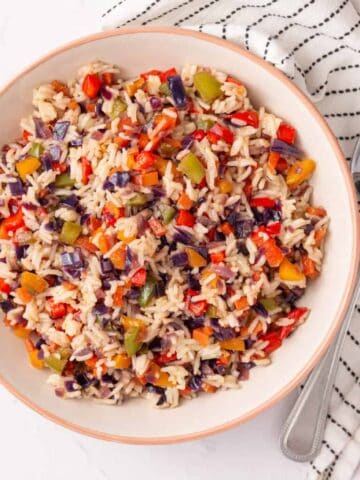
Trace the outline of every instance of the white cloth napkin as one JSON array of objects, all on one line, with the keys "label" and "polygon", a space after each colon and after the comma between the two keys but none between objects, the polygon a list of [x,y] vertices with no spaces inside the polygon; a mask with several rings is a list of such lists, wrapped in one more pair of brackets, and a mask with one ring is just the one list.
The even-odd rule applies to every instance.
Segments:
[{"label": "white cloth napkin", "polygon": [[[172,25],[189,28],[208,33],[236,42],[272,63],[302,88],[321,111],[338,138],[345,155],[349,160],[360,131],[360,0],[160,0],[103,0],[104,10],[102,17],[102,27],[106,29],[130,25]],[[351,480],[360,462],[360,310],[358,306],[350,329],[347,333],[332,397],[323,446],[319,455],[309,466],[309,479]]]}]

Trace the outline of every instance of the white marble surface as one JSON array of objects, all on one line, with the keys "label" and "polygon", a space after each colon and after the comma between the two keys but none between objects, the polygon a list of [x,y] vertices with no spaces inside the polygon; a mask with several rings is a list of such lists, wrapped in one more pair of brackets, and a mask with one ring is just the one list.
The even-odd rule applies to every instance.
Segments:
[{"label": "white marble surface", "polygon": [[[134,446],[106,443],[70,432],[44,419],[13,398],[4,388],[0,386],[0,428],[1,478],[15,480],[26,478],[33,480],[59,480],[81,478],[96,480],[122,478],[122,471],[133,480],[146,478],[160,480],[194,480],[228,478],[276,480],[282,478],[301,480],[306,479],[306,466],[289,461],[280,452],[278,444],[279,431],[294,397],[286,399],[276,406],[243,426],[207,439],[181,445],[152,447]],[[41,0],[14,0],[6,2],[2,0],[0,4],[0,87],[20,70],[46,52],[73,39],[99,30],[100,0],[65,0],[61,1]]]}]

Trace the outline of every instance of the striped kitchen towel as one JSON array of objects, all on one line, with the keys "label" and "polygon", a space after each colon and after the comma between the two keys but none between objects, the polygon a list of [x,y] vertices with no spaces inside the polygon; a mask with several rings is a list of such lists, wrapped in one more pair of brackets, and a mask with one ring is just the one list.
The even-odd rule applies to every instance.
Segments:
[{"label": "striped kitchen towel", "polygon": [[[240,44],[278,67],[307,94],[320,110],[337,136],[345,155],[349,160],[360,132],[360,0],[119,0],[105,0],[102,18],[103,29],[133,25],[171,25],[193,29],[218,36]],[[347,334],[334,387],[322,451],[309,467],[309,479],[351,480],[360,462],[360,310],[358,306],[351,327]],[[359,472],[355,475],[360,478]]]}]

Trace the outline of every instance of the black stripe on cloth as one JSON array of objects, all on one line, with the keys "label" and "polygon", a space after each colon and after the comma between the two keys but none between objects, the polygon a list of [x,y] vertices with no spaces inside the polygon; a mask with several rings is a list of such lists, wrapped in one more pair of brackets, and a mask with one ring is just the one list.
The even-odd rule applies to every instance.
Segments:
[{"label": "black stripe on cloth", "polygon": [[[265,46],[263,58],[266,59],[269,48],[271,41],[277,39],[284,33],[294,26],[298,26],[303,27],[308,29],[312,29],[321,27],[331,20],[331,19],[341,11],[348,2],[348,0],[346,0],[341,4],[340,4],[336,11],[332,13],[321,22],[314,25],[307,26],[297,22],[291,23],[287,25],[283,28],[278,31],[276,35],[269,36],[267,42]],[[297,13],[300,14],[305,6],[299,9]]]},{"label": "black stripe on cloth", "polygon": [[359,347],[360,347],[360,343],[350,331],[347,331],[347,334],[350,338],[355,344],[356,345]]},{"label": "black stripe on cloth", "polygon": [[228,38],[226,37],[226,33],[227,25],[226,24],[223,24],[222,31],[222,38],[224,39]]},{"label": "black stripe on cloth", "polygon": [[103,18],[109,14],[115,9],[123,3],[124,3],[125,0],[121,0],[115,4],[111,7],[105,12],[101,15],[101,18]]},{"label": "black stripe on cloth", "polygon": [[360,133],[355,134],[350,136],[337,136],[338,140],[343,141],[347,141],[356,139],[360,137]]},{"label": "black stripe on cloth", "polygon": [[360,414],[360,410],[353,404],[346,399],[344,395],[335,384],[334,387],[333,387],[335,391],[341,399],[345,405],[349,406],[355,413]]},{"label": "black stripe on cloth", "polygon": [[149,23],[157,20],[173,12],[194,2],[194,0],[188,0],[170,9],[165,11],[158,15],[142,22],[142,25],[145,25]]},{"label": "black stripe on cloth", "polygon": [[358,382],[359,380],[359,376],[350,366],[341,356],[339,359],[341,364],[342,364],[348,373],[354,378],[355,382]]},{"label": "black stripe on cloth", "polygon": [[342,425],[337,421],[329,414],[328,413],[327,417],[331,422],[332,423],[344,432],[347,436],[351,438],[352,436],[352,434]]},{"label": "black stripe on cloth", "polygon": [[272,0],[268,2],[269,3],[259,5],[259,4],[256,5],[252,4],[242,5],[238,7],[237,7],[224,17],[223,17],[215,22],[215,24],[220,24],[226,22],[232,18],[235,14],[243,10],[243,9],[254,8],[265,8],[270,6],[279,1],[277,0]]},{"label": "black stripe on cloth", "polygon": [[118,29],[120,26],[124,26],[132,22],[137,20],[144,15],[149,11],[155,6],[162,1],[160,0],[154,0],[151,4],[147,6],[144,10],[140,12],[135,16],[129,19],[125,22],[118,26]]},{"label": "black stripe on cloth", "polygon": [[[326,440],[323,440],[322,442],[325,447],[329,450],[332,455],[334,455],[334,463],[338,460],[339,456],[339,454],[335,452],[335,451],[329,444]],[[328,467],[331,468],[331,466]]]},{"label": "black stripe on cloth", "polygon": [[360,91],[360,86],[358,87],[349,88],[341,89],[336,89],[328,91],[325,94],[325,96],[337,95],[351,93],[355,93]]},{"label": "black stripe on cloth", "polygon": [[[297,51],[310,41],[320,36],[323,37],[338,41],[343,39],[347,36],[351,34],[360,24],[360,20],[358,20],[353,26],[352,28],[342,35],[338,37],[318,32],[308,37],[300,43],[285,57],[280,61],[280,65],[281,65],[287,60],[293,56]],[[302,25],[306,28],[311,28],[304,25]]]},{"label": "black stripe on cloth", "polygon": [[319,476],[322,475],[322,472],[316,468],[313,462],[310,463],[311,466],[314,470]]},{"label": "black stripe on cloth", "polygon": [[360,115],[360,111],[355,111],[357,112],[350,112],[332,113],[324,114],[323,116],[326,118],[332,118],[351,117],[355,117]]},{"label": "black stripe on cloth", "polygon": [[[313,68],[315,66],[318,64],[322,61],[336,53],[340,52],[342,50],[347,49],[351,49],[352,51],[352,48],[346,45],[340,45],[340,46],[335,48],[335,49],[329,51],[325,54],[322,55],[312,62],[307,69],[304,70],[304,75],[307,75]],[[360,51],[357,51],[357,53],[360,53]]]},{"label": "black stripe on cloth", "polygon": [[253,24],[249,25],[246,27],[245,38],[245,44],[247,49],[249,49],[249,43],[248,45],[249,35],[250,29],[253,28],[258,25],[268,17],[272,17],[284,19],[290,19],[296,17],[298,14],[300,12],[307,9],[310,5],[315,3],[315,0],[310,0],[309,2],[301,7],[295,12],[291,14],[287,15],[283,15],[270,13],[266,14],[260,18],[255,22]]},{"label": "black stripe on cloth", "polygon": [[196,10],[191,13],[188,14],[188,15],[174,23],[174,26],[179,26],[181,23],[186,21],[195,16],[202,11],[206,10],[213,5],[219,2],[219,0],[211,0],[210,2],[200,7]]},{"label": "black stripe on cloth", "polygon": [[314,92],[310,92],[311,95],[315,95],[319,93],[323,89],[327,86],[330,76],[330,74],[351,69],[355,69],[360,68],[360,64],[357,64],[353,65],[343,65],[330,70],[328,73],[327,79],[326,80],[323,84],[318,87],[317,88]]}]

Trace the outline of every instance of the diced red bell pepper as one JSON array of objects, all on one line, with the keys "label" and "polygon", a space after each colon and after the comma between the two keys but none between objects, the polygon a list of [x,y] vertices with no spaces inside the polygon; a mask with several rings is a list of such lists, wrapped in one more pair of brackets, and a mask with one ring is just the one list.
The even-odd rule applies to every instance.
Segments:
[{"label": "diced red bell pepper", "polygon": [[86,222],[88,228],[90,233],[92,234],[93,233],[100,227],[102,223],[100,219],[99,219],[95,216],[90,216]]},{"label": "diced red bell pepper", "polygon": [[26,141],[28,141],[29,138],[32,134],[29,132],[25,130],[24,130],[22,134],[23,139]]},{"label": "diced red bell pepper", "polygon": [[165,71],[161,73],[160,74],[160,79],[163,84],[164,82],[168,80],[166,79],[170,76],[177,75],[178,72],[177,71],[175,68],[171,68],[171,69]]},{"label": "diced red bell pepper", "polygon": [[153,69],[151,70],[140,74],[140,77],[146,80],[150,77],[148,76],[161,76],[161,71],[159,70]]},{"label": "diced red bell pepper", "polygon": [[0,290],[2,293],[9,294],[11,292],[11,288],[9,284],[3,279],[0,278]]},{"label": "diced red bell pepper", "polygon": [[271,224],[269,224],[265,227],[264,228],[265,233],[266,233],[269,235],[277,235],[280,233],[281,227],[281,223],[279,222],[275,222]]},{"label": "diced red bell pepper", "polygon": [[288,163],[284,158],[280,157],[277,163],[276,167],[276,171],[281,172],[279,173],[285,172],[288,168],[289,167]]},{"label": "diced red bell pepper", "polygon": [[256,128],[258,128],[259,124],[259,117],[257,112],[255,111],[247,111],[243,112],[238,112],[227,116],[224,118],[231,119],[235,119],[240,120],[246,123],[246,125],[252,126]]},{"label": "diced red bell pepper", "polygon": [[225,257],[225,251],[219,251],[221,252],[211,253],[210,256],[211,262],[215,264],[219,263],[224,261]]},{"label": "diced red bell pepper", "polygon": [[152,216],[148,221],[148,223],[155,236],[159,238],[160,237],[166,234],[166,228],[156,217]]},{"label": "diced red bell pepper", "polygon": [[214,241],[217,228],[215,227],[211,227],[213,228],[210,228],[207,234],[208,238],[210,241]]},{"label": "diced red bell pepper", "polygon": [[66,305],[63,303],[55,303],[53,298],[49,298],[50,310],[50,315],[52,319],[57,319],[62,317],[66,315],[67,311]]},{"label": "diced red bell pepper", "polygon": [[0,238],[8,238],[8,234],[9,232],[13,232],[22,227],[26,225],[25,224],[23,216],[22,208],[19,208],[17,212],[11,215],[2,221],[0,228],[1,228],[0,234]]},{"label": "diced red bell pepper", "polygon": [[140,268],[131,278],[131,283],[132,285],[137,287],[141,287],[145,284],[146,280],[146,269],[144,268]]},{"label": "diced red bell pepper", "polygon": [[195,131],[192,133],[192,136],[195,140],[200,141],[206,136],[206,132],[204,130],[200,129]]},{"label": "diced red bell pepper", "polygon": [[271,353],[277,349],[282,345],[282,341],[280,337],[280,333],[278,332],[271,332],[261,337],[262,342],[263,341],[267,341],[270,343],[264,349],[265,354],[269,354]]},{"label": "diced red bell pepper", "polygon": [[298,307],[294,309],[286,316],[290,319],[295,319],[293,320],[298,321],[302,315],[303,317],[303,315],[308,312],[308,308],[304,307]]},{"label": "diced red bell pepper", "polygon": [[208,306],[208,302],[205,300],[194,302],[191,301],[191,297],[201,294],[199,293],[201,292],[190,289],[185,290],[185,301],[187,309],[196,316],[200,316],[206,312]]},{"label": "diced red bell pepper", "polygon": [[82,89],[86,96],[91,99],[96,98],[101,87],[101,82],[98,75],[96,74],[87,74],[84,79],[82,86]]},{"label": "diced red bell pepper", "polygon": [[201,189],[207,186],[207,183],[205,175],[203,179],[202,179],[198,185],[198,189]]},{"label": "diced red bell pepper", "polygon": [[[228,128],[224,126],[219,123],[215,123],[208,132],[208,138],[210,143],[217,143],[218,140],[224,140],[225,142],[230,144],[233,143],[234,137],[234,135],[232,131]],[[217,141],[212,141],[212,140],[216,140]]]},{"label": "diced red bell pepper", "polygon": [[292,126],[285,123],[281,123],[277,131],[277,138],[280,140],[285,142],[289,144],[294,144],[296,135],[296,131]]},{"label": "diced red bell pepper", "polygon": [[113,83],[113,74],[110,72],[104,72],[101,77],[103,84],[108,85],[106,86],[111,86]]},{"label": "diced red bell pepper", "polygon": [[82,182],[85,186],[88,182],[89,180],[89,177],[92,173],[93,172],[91,163],[90,162],[85,156],[81,157],[82,175]]},{"label": "diced red bell pepper", "polygon": [[279,336],[281,340],[283,340],[288,337],[293,330],[294,330],[296,325],[294,324],[290,325],[289,325],[281,327],[280,330]]},{"label": "diced red bell pepper", "polygon": [[145,151],[143,151],[136,156],[135,162],[135,166],[137,169],[144,170],[152,166],[156,161],[156,155],[151,152]]},{"label": "diced red bell pepper", "polygon": [[273,199],[266,197],[260,197],[256,198],[252,198],[249,203],[251,207],[258,207],[271,208],[275,207],[275,202]]},{"label": "diced red bell pepper", "polygon": [[249,198],[251,196],[253,188],[251,179],[247,179],[244,186],[243,190],[247,198]]},{"label": "diced red bell pepper", "polygon": [[268,238],[262,246],[264,248],[266,260],[270,267],[278,267],[281,263],[284,257],[284,253],[282,251],[277,245],[274,239],[272,238]]},{"label": "diced red bell pepper", "polygon": [[170,362],[177,360],[177,355],[175,351],[174,353],[169,355],[167,352],[166,352],[155,356],[154,361],[159,365],[163,365]]},{"label": "diced red bell pepper", "polygon": [[189,211],[181,209],[181,211],[180,209],[176,218],[176,224],[180,226],[182,226],[193,227],[195,223],[195,218]]},{"label": "diced red bell pepper", "polygon": [[116,223],[117,219],[113,212],[108,209],[106,205],[105,205],[102,211],[102,214],[104,218],[106,226],[111,227],[109,226],[113,226]]}]

